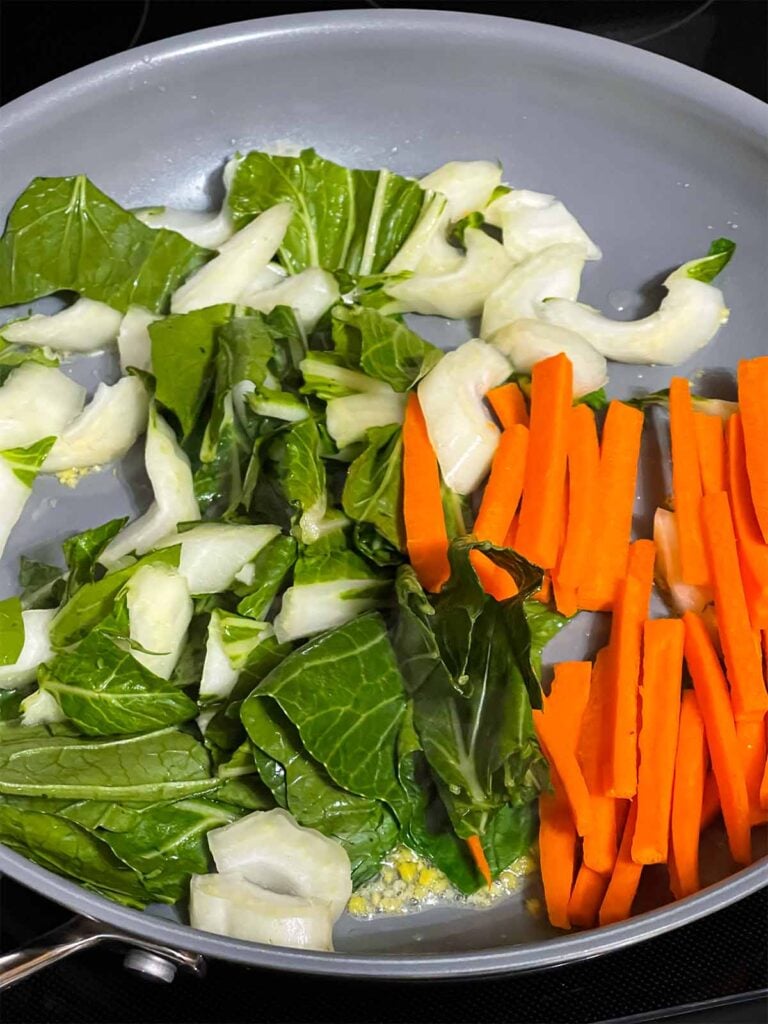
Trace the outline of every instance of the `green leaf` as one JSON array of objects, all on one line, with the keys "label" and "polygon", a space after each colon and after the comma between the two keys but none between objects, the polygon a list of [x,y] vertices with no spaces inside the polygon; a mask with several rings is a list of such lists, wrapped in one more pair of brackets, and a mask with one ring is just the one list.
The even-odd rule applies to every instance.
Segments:
[{"label": "green leaf", "polygon": [[0,456],[8,463],[17,479],[25,486],[31,489],[42,465],[55,442],[56,437],[46,437],[27,447],[8,449],[0,452]]},{"label": "green leaf", "polygon": [[402,553],[405,549],[405,542],[402,503],[402,431],[399,425],[370,428],[366,433],[366,447],[350,465],[343,490],[342,503],[345,514],[352,520],[371,524],[395,548]]},{"label": "green leaf", "polygon": [[383,271],[406,239],[419,215],[425,194],[416,181],[405,179],[391,172],[351,170],[324,159],[311,149],[306,149],[297,157],[272,155],[260,152],[249,152],[238,165],[228,199],[238,227],[277,203],[287,200],[294,206],[294,214],[279,252],[281,261],[292,274],[311,266],[319,266],[331,271],[342,269],[355,273],[369,274]]},{"label": "green leaf", "polygon": [[237,606],[238,614],[258,620],[265,619],[288,574],[295,563],[297,555],[297,543],[293,538],[282,535],[277,537],[264,547],[253,561],[253,583],[248,586],[241,584],[236,587],[236,592],[241,598]]},{"label": "green leaf", "polygon": [[11,721],[0,726],[0,794],[34,796],[75,800],[104,800],[118,802],[149,802],[174,799],[200,794],[215,788],[216,782],[211,778],[209,757],[203,746],[188,733],[172,727],[141,735],[106,739],[84,737],[68,727],[26,727]]},{"label": "green leaf", "polygon": [[424,340],[397,319],[387,316],[370,307],[337,305],[332,311],[334,341],[336,350],[352,368],[360,368],[365,374],[388,383],[395,391],[402,392],[409,390],[442,358],[442,351]]},{"label": "green leaf", "polygon": [[21,715],[21,702],[31,691],[32,687],[22,687],[14,689],[0,689],[0,722],[4,722],[17,718]]},{"label": "green leaf", "polygon": [[[529,694],[539,697],[538,683],[530,663],[530,635],[522,603],[539,585],[542,573],[511,551],[465,538],[452,541],[450,551],[451,577],[441,593],[430,602],[409,565],[399,568],[396,585],[399,607],[393,641],[414,707],[414,724],[427,759],[438,779],[442,797],[458,835],[485,835],[497,810],[507,804],[532,803],[541,787],[545,764],[534,735]],[[469,559],[471,550],[481,550],[514,576],[520,593],[501,603],[484,593]]]},{"label": "green leaf", "polygon": [[464,246],[464,235],[467,228],[482,228],[485,221],[483,213],[479,211],[473,211],[453,224],[449,236],[449,241],[459,246]]},{"label": "green leaf", "polygon": [[252,699],[272,698],[297,728],[303,744],[312,757],[320,761],[337,784],[360,795],[387,801],[392,807],[398,800],[399,788],[394,769],[398,730],[406,707],[403,683],[382,618],[376,613],[366,615],[313,639],[291,654],[261,682]]},{"label": "green leaf", "polygon": [[[15,368],[27,362],[33,362],[48,366],[57,366],[59,361],[55,355],[47,353],[46,349],[34,347],[27,347],[6,341],[0,336],[0,385],[4,382],[9,373]],[[0,327],[0,333],[4,327]]]},{"label": "green leaf", "polygon": [[170,295],[190,273],[204,262],[210,254],[173,231],[149,228],[94,186],[85,176],[34,179],[17,200],[10,213],[0,244],[0,306],[21,304],[61,290],[74,291],[124,312],[133,303],[156,313],[164,312]]},{"label": "green leaf", "polygon": [[229,519],[242,503],[244,475],[252,452],[252,447],[244,430],[235,414],[231,395],[227,393],[223,401],[220,414],[216,415],[215,432],[212,428],[213,419],[208,423],[200,453],[200,463],[193,476],[195,495],[202,514],[205,518]]},{"label": "green leaf", "polygon": [[605,388],[600,388],[581,397],[574,402],[575,405],[584,404],[588,406],[595,411],[599,412],[606,408],[609,404],[609,400],[606,393]]},{"label": "green leaf", "polygon": [[22,555],[20,560],[19,581],[21,602],[24,609],[56,608],[60,604],[66,588],[66,584],[62,571],[59,567],[52,566],[37,562]]},{"label": "green leaf", "polygon": [[171,682],[154,675],[130,654],[98,630],[93,630],[74,650],[60,654],[39,670],[39,685],[55,698],[67,718],[86,734],[92,736],[103,736],[154,731],[165,726],[179,724],[196,717],[196,704]]},{"label": "green leaf", "polygon": [[22,616],[22,604],[19,597],[14,596],[0,602],[0,665],[12,665],[17,662],[24,645],[25,631]]},{"label": "green leaf", "polygon": [[526,803],[504,804],[494,810],[490,813],[481,841],[491,874],[495,878],[507,867],[520,857],[528,853],[535,842],[538,826],[537,806],[534,800]]},{"label": "green leaf", "polygon": [[128,517],[121,517],[109,521],[99,526],[86,530],[67,539],[61,545],[69,571],[67,582],[67,595],[71,596],[80,587],[95,580],[97,564],[100,556],[109,543],[128,521]]},{"label": "green leaf", "polygon": [[550,640],[554,638],[569,620],[540,601],[530,597],[524,603],[524,611],[530,634],[530,660],[536,674],[537,678],[541,679],[541,662],[543,650]]},{"label": "green leaf", "polygon": [[108,574],[98,581],[84,584],[63,606],[52,621],[50,635],[53,648],[66,647],[78,641],[112,611],[118,593],[138,568],[147,564],[161,564],[178,568],[181,549],[179,544],[149,553],[125,568]]},{"label": "green leaf", "polygon": [[320,536],[320,525],[326,514],[327,506],[326,479],[325,469],[320,457],[320,437],[315,419],[309,418],[291,426],[284,436],[284,455],[280,471],[281,482],[287,500],[300,511],[299,528],[301,539],[304,543],[310,543]]},{"label": "green leaf", "polygon": [[156,399],[177,416],[185,438],[190,434],[199,416],[213,379],[214,362],[217,348],[217,329],[226,323],[232,315],[234,307],[226,303],[182,314],[175,314],[150,324],[148,328],[151,340],[153,370],[156,380]]},{"label": "green leaf", "polygon": [[711,243],[707,256],[699,260],[691,261],[683,266],[686,276],[709,284],[730,262],[736,247],[734,242],[725,238],[718,238]]},{"label": "green leaf", "polygon": [[254,755],[259,775],[273,793],[278,804],[288,808],[302,825],[314,828],[342,843],[351,858],[353,883],[356,887],[377,874],[383,857],[394,847],[398,838],[398,825],[390,811],[380,801],[355,795],[335,785],[321,764],[308,754],[296,729],[274,701],[262,701],[254,694],[243,703],[241,714],[243,722],[256,748]]},{"label": "green leaf", "polygon": [[217,798],[230,805],[250,811],[255,810],[269,810],[277,805],[271,792],[256,774],[245,777],[228,779],[216,791]]}]

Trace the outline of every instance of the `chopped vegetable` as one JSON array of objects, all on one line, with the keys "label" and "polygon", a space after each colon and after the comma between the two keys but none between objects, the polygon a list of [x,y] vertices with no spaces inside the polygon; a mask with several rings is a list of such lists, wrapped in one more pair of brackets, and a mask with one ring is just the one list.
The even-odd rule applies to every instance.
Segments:
[{"label": "chopped vegetable", "polygon": [[742,360],[738,366],[738,382],[739,406],[742,418],[747,467],[754,510],[764,540],[768,543],[768,470],[766,463],[764,446],[768,431],[768,357],[764,356],[750,360]]},{"label": "chopped vegetable", "polygon": [[442,193],[446,197],[449,219],[454,223],[474,211],[484,209],[501,181],[502,169],[497,162],[479,161],[452,161],[443,165],[421,179],[419,183],[423,189]]},{"label": "chopped vegetable", "polygon": [[578,871],[571,895],[568,907],[568,916],[572,925],[583,928],[591,928],[597,924],[599,910],[604,898],[609,881],[608,877],[589,868],[586,863],[582,863]]},{"label": "chopped vegetable", "polygon": [[529,373],[536,363],[561,353],[568,357],[573,369],[573,397],[577,399],[601,390],[608,380],[606,360],[587,342],[573,332],[536,319],[518,319],[497,331],[492,338],[492,343],[506,355],[518,373]]},{"label": "chopped vegetable", "polygon": [[409,558],[423,587],[430,592],[438,592],[449,576],[448,557],[448,542],[441,497],[440,475],[436,457],[429,438],[425,421],[418,398],[413,393],[408,400],[403,431],[403,508],[406,538]]},{"label": "chopped vegetable", "polygon": [[700,509],[703,490],[699,462],[695,421],[688,380],[676,377],[670,381],[670,429],[675,512],[677,519],[683,582],[697,586],[706,585],[709,581],[709,574],[702,536]]},{"label": "chopped vegetable", "polygon": [[519,386],[514,381],[489,390],[486,397],[490,404],[503,429],[508,430],[517,423],[526,427],[530,424],[528,411],[523,394]]},{"label": "chopped vegetable", "polygon": [[115,343],[122,319],[120,312],[103,302],[98,302],[88,298],[81,298],[56,314],[38,314],[3,325],[0,329],[0,335],[5,341],[23,345],[38,346],[61,352],[92,352]]},{"label": "chopped vegetable", "polygon": [[709,560],[715,598],[715,607],[720,636],[731,689],[731,699],[736,720],[762,719],[768,710],[768,693],[763,675],[761,651],[750,626],[740,569],[731,513],[727,493],[705,495],[702,501],[702,519],[706,549]]},{"label": "chopped vegetable", "polygon": [[676,619],[658,619],[644,623],[643,641],[642,682],[640,688],[640,705],[639,760],[637,794],[637,818],[632,845],[632,858],[640,864],[663,863],[667,858],[676,752],[678,745],[684,640],[685,632],[682,622]]},{"label": "chopped vegetable", "polygon": [[726,455],[722,419],[697,410],[694,406],[693,416],[702,488],[704,494],[715,493],[726,489]]},{"label": "chopped vegetable", "polygon": [[575,864],[577,835],[567,798],[556,772],[552,770],[551,777],[554,793],[542,793],[539,799],[539,845],[540,867],[549,921],[553,927],[568,930],[571,926],[569,912]]},{"label": "chopped vegetable", "polygon": [[501,227],[505,247],[515,261],[519,261],[552,245],[565,243],[577,245],[584,253],[587,259],[600,259],[602,254],[564,204],[553,196],[520,189],[513,189],[490,204],[485,214],[490,224]]},{"label": "chopped vegetable", "polygon": [[31,445],[13,448],[0,451],[0,493],[4,496],[0,505],[0,557],[2,555],[12,530],[20,518],[25,506],[31,495],[34,482],[43,464],[55,441],[55,437],[45,437]]},{"label": "chopped vegetable", "polygon": [[632,859],[631,851],[637,815],[637,803],[633,800],[627,817],[617,858],[599,913],[599,922],[601,926],[617,923],[630,917],[643,868]]},{"label": "chopped vegetable", "polygon": [[699,840],[702,827],[702,807],[707,764],[707,751],[704,726],[695,690],[685,690],[682,694],[676,755],[669,841],[669,853],[670,865],[674,865],[675,894],[677,898],[691,895],[699,889]]},{"label": "chopped vegetable", "polygon": [[740,570],[751,624],[753,628],[768,628],[768,546],[764,540],[756,517],[751,495],[745,452],[743,425],[741,415],[737,414],[729,418],[726,428],[728,455],[728,486],[730,503],[736,535]]},{"label": "chopped vegetable", "polygon": [[17,367],[11,371],[0,390],[0,449],[29,446],[46,436],[57,435],[81,413],[85,400],[85,389],[56,368],[29,362]]},{"label": "chopped vegetable", "polygon": [[764,720],[736,722],[736,732],[741,754],[750,808],[750,823],[754,825],[764,823],[768,817],[761,807],[760,796],[760,787],[766,763],[766,726]]},{"label": "chopped vegetable", "polygon": [[738,864],[748,864],[751,859],[749,800],[727,683],[719,661],[701,617],[689,612],[683,618],[686,630],[685,645],[685,657],[692,679],[705,729],[706,737],[718,790],[731,854]]},{"label": "chopped vegetable", "polygon": [[643,414],[623,403],[614,401],[610,403],[603,429],[598,480],[598,490],[601,507],[610,510],[610,514],[595,521],[592,543],[593,554],[589,577],[581,584],[578,594],[579,607],[590,611],[602,611],[610,609],[617,595],[617,589],[626,572],[643,420]]},{"label": "chopped vegetable", "polygon": [[479,872],[490,889],[492,883],[492,877],[489,865],[483,849],[480,837],[476,835],[472,835],[467,838],[467,844],[476,866]]},{"label": "chopped vegetable", "polygon": [[551,570],[556,564],[562,533],[569,422],[572,402],[572,367],[566,355],[556,355],[534,365],[532,376],[531,407],[529,448],[516,543],[517,550],[535,564]]},{"label": "chopped vegetable", "polygon": [[697,586],[683,582],[680,557],[679,533],[676,513],[664,508],[658,508],[654,515],[653,537],[657,552],[656,571],[656,581],[669,603],[672,610],[682,615],[687,611],[702,612],[710,606],[712,601],[712,593],[710,588]]},{"label": "chopped vegetable", "polygon": [[128,309],[121,321],[117,339],[121,370],[124,374],[131,368],[152,372],[151,339],[148,327],[159,319],[157,315],[139,306],[132,305]]},{"label": "chopped vegetable", "polygon": [[[56,609],[30,609],[21,612],[22,626],[22,647],[17,657],[10,662],[0,655],[0,690],[17,688],[34,682],[38,666],[44,663],[51,655],[51,648],[49,638],[49,628]],[[4,642],[1,654],[5,654],[6,646]]]}]

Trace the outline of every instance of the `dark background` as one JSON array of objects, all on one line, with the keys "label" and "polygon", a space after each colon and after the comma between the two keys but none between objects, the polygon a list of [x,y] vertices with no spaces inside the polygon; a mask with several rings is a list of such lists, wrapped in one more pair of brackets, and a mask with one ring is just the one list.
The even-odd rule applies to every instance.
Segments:
[{"label": "dark background", "polygon": [[[281,975],[211,962],[206,980],[179,975],[172,986],[155,985],[126,971],[119,950],[94,950],[54,967],[3,995],[0,1011],[3,1022],[234,1022],[345,1022],[456,1021],[568,1024],[598,1021],[662,1019],[669,1008],[716,1000],[706,1011],[680,1020],[731,1024],[766,1021],[766,1000],[735,1004],[732,1000],[767,989],[768,891],[764,890],[719,914],[626,951],[576,965],[508,979],[458,983],[365,983]],[[82,65],[132,47],[203,27],[277,14],[358,7],[436,7],[509,16],[579,29],[637,45],[693,66],[765,100],[767,91],[766,40],[768,8],[762,0],[554,2],[441,3],[437,0],[378,2],[270,3],[257,0],[103,0],[99,2],[0,0],[0,102],[5,102]],[[67,919],[67,912],[4,878],[0,882],[0,949],[10,950]]]}]

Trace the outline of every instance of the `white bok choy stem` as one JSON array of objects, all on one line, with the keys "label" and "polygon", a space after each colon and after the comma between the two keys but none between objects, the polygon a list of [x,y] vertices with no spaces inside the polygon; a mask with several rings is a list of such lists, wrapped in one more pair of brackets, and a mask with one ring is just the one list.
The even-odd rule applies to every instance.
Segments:
[{"label": "white bok choy stem", "polygon": [[254,653],[263,643],[274,636],[274,630],[271,624],[215,609],[211,615],[208,626],[205,658],[201,677],[199,693],[201,703],[212,700],[219,701],[229,697],[241,673],[245,669]]},{"label": "white bok choy stem", "polygon": [[147,426],[148,400],[144,385],[138,377],[126,376],[113,385],[100,383],[92,399],[82,412],[62,430],[43,464],[42,472],[54,473],[73,468],[88,468],[102,465],[124,457]]},{"label": "white bok choy stem", "polygon": [[73,352],[82,353],[96,351],[114,343],[117,337],[123,314],[106,304],[83,297],[77,300],[70,306],[54,314],[38,314],[3,325],[0,329],[0,337],[9,342],[36,347],[45,347],[58,352]]},{"label": "white bok choy stem", "polygon": [[43,437],[60,434],[67,424],[76,418],[83,408],[86,396],[85,389],[56,368],[28,362],[12,370],[0,391],[0,450],[30,445]]},{"label": "white bok choy stem", "polygon": [[0,558],[3,553],[11,532],[18,521],[31,494],[33,485],[42,464],[55,440],[54,436],[41,439],[30,446],[0,450]]},{"label": "white bok choy stem", "polygon": [[326,424],[329,433],[340,450],[358,441],[364,440],[367,430],[374,427],[403,423],[407,395],[395,392],[391,390],[350,395],[330,400],[326,408]]},{"label": "white bok choy stem", "polygon": [[535,319],[520,319],[496,332],[492,341],[509,359],[517,372],[529,373],[537,362],[561,353],[568,357],[573,367],[573,396],[579,398],[602,388],[608,381],[607,364],[605,358],[580,336],[572,331]]},{"label": "white bok choy stem", "polygon": [[186,640],[188,627],[193,613],[193,604],[184,575],[169,566],[147,564],[138,569],[129,580],[125,588],[129,620],[129,639],[139,647],[130,649],[132,656],[151,672],[166,680],[170,678],[177,664]]},{"label": "white bok choy stem", "polygon": [[502,168],[495,162],[479,160],[477,161],[452,161],[443,165],[422,178],[419,183],[423,189],[441,193],[446,197],[449,220],[455,222],[475,211],[482,211],[488,203],[494,191],[501,182]]},{"label": "white bok choy stem", "polygon": [[247,288],[240,296],[241,303],[263,313],[268,313],[280,305],[292,307],[304,332],[311,332],[323,314],[340,299],[340,291],[336,278],[327,271],[313,266],[295,275],[284,277],[270,287],[262,288]]},{"label": "white bok choy stem", "polygon": [[492,388],[501,384],[510,374],[511,368],[507,359],[496,347],[474,338],[445,355],[418,385],[418,395],[428,431],[446,485],[461,495],[469,494],[477,488],[489,470],[499,439],[499,432],[485,408],[483,397]]},{"label": "white bok choy stem", "polygon": [[101,563],[109,567],[125,556],[132,553],[143,554],[150,550],[179,523],[200,520],[200,510],[195,496],[192,473],[188,459],[179,446],[173,430],[159,414],[153,402],[150,407],[145,447],[145,467],[154,492],[154,500],[148,511],[117,534],[100,556]]},{"label": "white bok choy stem", "polygon": [[281,609],[274,621],[275,634],[278,642],[285,643],[335,628],[380,605],[381,584],[377,587],[376,579],[345,578],[297,585],[288,588],[283,595]]},{"label": "white bok choy stem", "polygon": [[601,251],[563,204],[553,196],[526,190],[515,189],[495,200],[488,206],[485,215],[488,222],[501,228],[504,246],[512,259],[517,262],[554,244],[576,244],[583,249],[586,259],[593,260],[602,258]]},{"label": "white bok choy stem", "polygon": [[118,334],[117,340],[121,369],[124,374],[130,367],[152,373],[151,340],[148,329],[150,324],[162,318],[139,306],[131,305],[122,320]]},{"label": "white bok choy stem", "polygon": [[186,580],[190,593],[194,596],[221,592],[230,588],[237,574],[280,532],[279,527],[268,524],[261,525],[235,524],[206,522],[179,533],[173,532],[158,538],[153,547],[162,548],[177,545],[181,547],[179,571]]},{"label": "white bok choy stem", "polygon": [[24,686],[35,681],[38,667],[52,656],[49,635],[51,621],[56,613],[56,609],[31,609],[22,611],[22,618],[24,629],[24,641],[20,656],[14,664],[0,666],[0,689],[15,688]]}]

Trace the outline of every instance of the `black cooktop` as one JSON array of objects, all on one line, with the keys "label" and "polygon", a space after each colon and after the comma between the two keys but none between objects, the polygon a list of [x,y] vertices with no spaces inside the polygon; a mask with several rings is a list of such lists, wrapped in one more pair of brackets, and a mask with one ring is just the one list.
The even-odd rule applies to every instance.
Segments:
[{"label": "black cooktop", "polygon": [[[398,1022],[402,1021],[545,1022],[549,1024],[625,1020],[669,1020],[668,1014],[687,1008],[685,1020],[723,1024],[765,1021],[768,1017],[766,952],[768,948],[768,889],[715,915],[636,947],[576,965],[511,978],[457,983],[372,983],[287,976],[211,962],[205,980],[179,974],[171,986],[153,983],[126,970],[120,950],[94,950],[54,967],[4,994],[0,1010],[4,1022],[246,1022]],[[68,71],[127,48],[207,26],[284,13],[359,7],[430,7],[488,13],[562,25],[625,41],[689,64],[764,99],[766,95],[766,3],[762,0],[599,2],[507,2],[468,4],[425,1],[292,3],[231,0],[103,0],[96,2],[1,0],[0,5],[0,101],[6,102]],[[65,920],[68,912],[5,878],[0,881],[0,949],[9,951]]]}]

